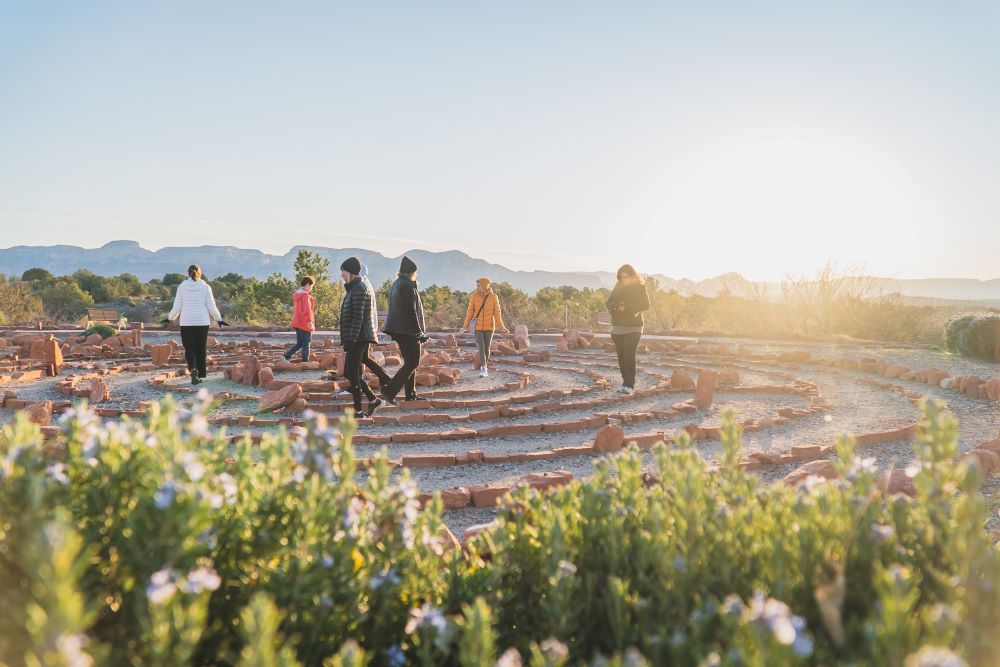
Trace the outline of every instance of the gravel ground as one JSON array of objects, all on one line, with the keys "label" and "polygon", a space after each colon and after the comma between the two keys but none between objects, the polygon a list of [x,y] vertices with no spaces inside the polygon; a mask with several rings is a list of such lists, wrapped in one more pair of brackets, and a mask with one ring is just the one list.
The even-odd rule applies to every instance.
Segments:
[{"label": "gravel ground", "polygon": [[[804,364],[794,372],[744,359],[720,360],[691,355],[667,358],[656,354],[640,356],[640,387],[659,381],[646,373],[669,374],[676,368],[709,367],[732,364],[740,367],[741,385],[789,385],[782,373],[815,383],[828,408],[823,414],[790,420],[786,425],[745,434],[746,450],[784,451],[797,444],[831,444],[839,434],[879,430],[913,423],[920,411],[899,394],[866,384],[873,375]],[[505,366],[503,357],[494,358],[499,368],[484,380],[468,365],[459,364],[464,374],[457,385],[440,388],[481,391],[477,398],[507,396],[503,383],[519,379],[513,371],[530,372],[532,382],[518,396],[573,386],[590,386],[593,381],[582,373],[595,370],[614,388],[621,382],[613,357],[601,351],[581,351],[572,358],[557,354],[546,365],[555,369],[521,365]],[[770,352],[805,349],[820,357],[878,358],[914,369],[936,367],[952,375],[971,374],[986,378],[1000,376],[1000,363],[960,358],[929,349],[873,345],[702,338],[701,343],[749,346],[753,351]],[[486,483],[509,484],[527,473],[566,469],[580,479],[591,476],[595,457],[580,456],[541,461],[411,470],[422,491]],[[497,438],[355,446],[359,455],[368,456],[385,449],[393,459],[408,454],[460,453],[472,448],[489,453],[535,451],[590,442],[594,433],[583,430]],[[690,423],[718,425],[724,410],[733,410],[742,419],[773,416],[778,408],[806,406],[808,398],[783,394],[744,394],[719,391],[713,407],[692,414],[625,425],[626,435],[660,430],[670,434]],[[691,396],[690,392],[670,392],[653,397],[620,402],[595,410],[570,410],[466,424],[426,424],[362,427],[360,433],[433,432],[464,426],[476,428],[498,425],[572,421],[599,412],[644,412],[664,409]],[[959,420],[960,448],[964,451],[996,436],[1000,427],[1000,403],[974,400],[957,392],[894,379],[893,383],[943,401]],[[113,399],[103,406],[127,409],[140,401],[157,399],[164,394],[147,383],[159,370],[105,376]],[[880,468],[904,467],[914,459],[913,441],[901,441],[867,448],[860,453],[874,457]],[[21,399],[67,400],[53,389],[60,378],[47,378],[41,381],[9,383],[1,389],[13,389]],[[490,521],[495,513],[489,509],[446,510],[445,520],[457,535],[470,525]],[[214,393],[226,392],[256,397],[264,393],[262,389],[235,384],[214,371],[202,386]],[[1000,532],[1000,475],[985,482],[983,491],[991,506],[989,529]],[[217,335],[223,343],[254,340],[283,347],[291,341],[291,333]],[[223,403],[211,416],[257,415],[256,399]],[[767,482],[779,480],[796,466],[785,465],[764,467],[758,474]],[[708,460],[721,454],[720,441],[695,442],[696,449]],[[144,332],[144,342],[156,344],[179,339],[179,332]],[[278,374],[278,380],[312,381],[320,379],[321,371]],[[612,389],[594,390],[569,401],[618,395]],[[174,387],[191,387],[187,378],[177,378],[168,384]],[[14,411],[0,409],[0,425],[10,419]],[[535,337],[536,347],[549,348],[552,340]],[[419,411],[462,414],[465,409]],[[645,465],[653,466],[652,454],[643,453]],[[251,432],[278,431],[257,426]],[[318,335],[320,346],[330,335]]]}]

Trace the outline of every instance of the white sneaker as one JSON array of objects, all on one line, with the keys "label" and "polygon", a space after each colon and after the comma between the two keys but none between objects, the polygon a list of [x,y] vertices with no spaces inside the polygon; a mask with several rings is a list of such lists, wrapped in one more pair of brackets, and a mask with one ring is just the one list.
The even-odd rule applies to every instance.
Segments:
[{"label": "white sneaker", "polygon": [[633,389],[627,386],[623,385],[619,390],[619,393],[627,395],[629,395],[633,393]]},{"label": "white sneaker", "polygon": [[488,377],[488,370],[485,366],[480,369],[479,375],[482,379]]}]

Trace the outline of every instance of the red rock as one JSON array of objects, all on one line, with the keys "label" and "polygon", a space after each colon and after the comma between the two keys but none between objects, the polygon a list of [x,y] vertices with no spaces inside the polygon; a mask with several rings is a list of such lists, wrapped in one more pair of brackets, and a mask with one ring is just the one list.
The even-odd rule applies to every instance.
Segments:
[{"label": "red rock", "polygon": [[50,339],[42,342],[42,352],[47,365],[52,368],[55,374],[60,374],[63,364],[63,356],[61,347],[58,341]]},{"label": "red rock", "polygon": [[444,489],[440,491],[443,505],[445,509],[456,509],[469,507],[472,503],[472,497],[469,489],[462,487],[453,487],[455,488]]},{"label": "red rock", "polygon": [[836,468],[833,462],[828,459],[821,459],[807,463],[788,474],[782,481],[786,484],[796,486],[804,481],[811,476],[822,477],[828,479],[835,479],[837,476]]},{"label": "red rock", "polygon": [[982,470],[988,474],[992,474],[1000,472],[1000,454],[989,450],[976,448],[965,454],[975,457]]},{"label": "red rock", "polygon": [[594,451],[602,453],[608,453],[620,451],[624,445],[625,438],[624,431],[621,426],[614,424],[609,424],[598,429],[593,446]]},{"label": "red rock", "polygon": [[909,369],[903,366],[895,364],[890,364],[885,367],[882,373],[883,376],[890,379],[898,378],[909,371]]},{"label": "red rock", "polygon": [[710,370],[702,370],[699,374],[695,397],[695,403],[698,408],[706,408],[712,405],[714,398],[714,393],[718,377],[718,372]]},{"label": "red rock", "polygon": [[417,386],[429,387],[437,385],[439,382],[438,376],[433,373],[423,372],[425,373],[416,373],[414,380]]},{"label": "red rock", "polygon": [[337,363],[337,359],[338,355],[335,353],[326,353],[318,356],[318,360],[321,369],[327,370],[335,367]]},{"label": "red rock", "polygon": [[767,465],[775,465],[781,463],[782,459],[782,455],[780,453],[774,452],[754,451],[754,452],[749,453],[748,457],[761,463]]},{"label": "red rock", "polygon": [[910,496],[914,496],[916,492],[913,479],[907,475],[905,470],[896,469],[891,472],[886,481],[886,492],[890,494],[904,494]]},{"label": "red rock", "polygon": [[484,532],[492,528],[496,525],[496,521],[486,523],[476,524],[468,527],[463,533],[463,542],[468,543],[471,539]]},{"label": "red rock", "polygon": [[108,386],[102,378],[95,378],[91,380],[89,392],[89,399],[91,403],[97,403],[109,400],[110,398],[110,391]]},{"label": "red rock", "polygon": [[32,403],[22,409],[27,415],[30,422],[37,424],[41,426],[46,426],[50,425],[52,417],[52,402],[48,400],[43,400]]},{"label": "red rock", "polygon": [[487,484],[469,487],[473,507],[494,507],[504,495],[508,494],[509,488],[505,486],[496,486]]},{"label": "red rock", "polygon": [[731,369],[724,369],[719,372],[718,382],[720,385],[733,386],[740,384],[740,376],[737,370]]},{"label": "red rock", "polygon": [[166,344],[161,345],[151,345],[150,352],[152,358],[152,362],[157,365],[165,365],[169,363],[169,359],[173,351],[173,346]]},{"label": "red rock", "polygon": [[693,379],[686,371],[679,369],[675,369],[672,374],[670,382],[671,388],[679,390],[691,390],[695,389],[695,383]]},{"label": "red rock", "polygon": [[285,407],[291,404],[301,396],[302,392],[302,387],[297,384],[290,384],[282,388],[267,392],[260,398],[259,412],[271,412]]},{"label": "red rock", "polygon": [[469,413],[468,418],[469,416],[470,421],[487,421],[500,418],[500,412],[499,408],[492,408],[488,409]]},{"label": "red rock", "polygon": [[308,404],[306,399],[301,397],[296,399],[288,405],[281,410],[284,412],[302,412],[307,408]]},{"label": "red rock", "polygon": [[809,461],[817,459],[822,456],[822,448],[820,445],[810,444],[805,444],[801,445],[793,445],[791,448],[791,452],[798,460],[805,461]]},{"label": "red rock", "polygon": [[273,370],[267,366],[263,366],[258,373],[258,385],[262,387],[267,387],[270,383],[274,381],[274,377]]},{"label": "red rock", "polygon": [[453,454],[429,454],[427,455],[404,455],[401,462],[404,467],[413,468],[423,468],[444,467],[455,466],[457,457]]},{"label": "red rock", "polygon": [[557,487],[566,485],[573,481],[573,476],[572,472],[561,470],[547,472],[531,473],[518,478],[517,485],[524,484],[536,490],[542,491]]}]

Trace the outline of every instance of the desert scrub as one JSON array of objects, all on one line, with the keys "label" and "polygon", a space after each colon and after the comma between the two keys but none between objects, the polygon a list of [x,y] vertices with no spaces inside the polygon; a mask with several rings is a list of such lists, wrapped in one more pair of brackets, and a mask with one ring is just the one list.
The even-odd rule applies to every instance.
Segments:
[{"label": "desert scrub", "polygon": [[958,316],[951,319],[945,324],[945,344],[948,351],[957,354],[980,358],[993,359],[1000,342],[1000,313],[980,313]]},{"label": "desert scrub", "polygon": [[183,407],[165,399],[142,422],[103,423],[82,403],[62,418],[60,436],[43,442],[38,429],[21,418],[3,429],[0,455],[0,662],[11,664],[201,665],[506,665],[623,664],[761,665],[902,664],[915,653],[953,655],[975,665],[1000,663],[1000,553],[985,531],[978,469],[957,463],[955,420],[936,403],[925,406],[913,474],[917,497],[888,496],[872,460],[859,457],[845,438],[838,449],[839,480],[811,479],[797,488],[765,484],[738,469],[742,432],[732,414],[725,420],[723,463],[709,467],[686,441],[655,449],[655,465],[643,471],[638,451],[597,460],[593,478],[542,495],[521,487],[505,501],[494,527],[474,539],[465,551],[451,550],[442,536],[440,500],[420,506],[417,490],[405,473],[393,482],[384,455],[370,469],[358,470],[350,444],[354,424],[311,416],[303,433],[232,442],[205,421],[211,398],[203,394]]}]

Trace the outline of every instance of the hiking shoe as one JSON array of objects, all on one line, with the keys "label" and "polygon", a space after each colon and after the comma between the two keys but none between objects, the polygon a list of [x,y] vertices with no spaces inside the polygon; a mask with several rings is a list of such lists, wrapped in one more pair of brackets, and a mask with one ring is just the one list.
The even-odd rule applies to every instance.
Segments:
[{"label": "hiking shoe", "polygon": [[383,403],[382,399],[377,398],[368,404],[368,410],[364,413],[363,417],[372,417],[379,407],[381,407]]}]

